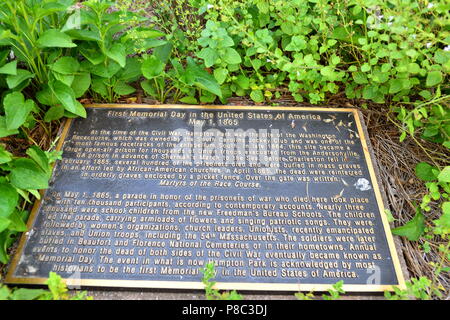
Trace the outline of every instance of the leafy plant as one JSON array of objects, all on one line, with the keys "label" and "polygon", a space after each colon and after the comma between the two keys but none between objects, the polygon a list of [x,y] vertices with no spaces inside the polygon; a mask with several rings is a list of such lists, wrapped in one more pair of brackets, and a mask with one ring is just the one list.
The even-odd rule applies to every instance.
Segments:
[{"label": "leafy plant", "polygon": [[0,177],[0,263],[7,263],[9,258],[6,250],[15,240],[16,235],[27,230],[25,223],[29,214],[21,206],[22,202],[21,198],[26,202],[31,203],[29,196],[30,194],[40,199],[39,189],[44,189],[48,187],[48,181],[51,175],[51,164],[61,157],[61,152],[51,151],[42,151],[39,147],[35,146],[30,147],[27,151],[29,158],[15,157],[0,145],[0,173],[5,174]]},{"label": "leafy plant", "polygon": [[[396,287],[394,289],[394,293],[386,291],[384,295],[387,300],[408,300],[412,299],[429,300],[432,298],[432,293],[438,296],[442,295],[439,289],[435,288],[432,288],[432,281],[425,277],[420,277],[419,279],[413,278],[406,282],[406,289],[403,290]],[[430,290],[432,291],[430,294]]]},{"label": "leafy plant", "polygon": [[80,17],[82,29],[76,29],[75,24],[66,25],[65,30],[84,42],[79,45],[80,54],[86,59],[80,65],[82,71],[92,75],[92,92],[108,102],[115,102],[118,97],[135,93],[135,88],[129,84],[141,78],[141,62],[139,56],[129,57],[127,56],[166,44],[164,40],[159,39],[165,34],[144,26],[138,26],[129,30],[126,21],[145,22],[147,18],[140,18],[135,14],[131,12],[118,11],[110,12],[111,2],[99,1],[85,1],[86,10],[81,11]]},{"label": "leafy plant", "polygon": [[210,281],[215,278],[216,274],[214,264],[213,262],[209,262],[202,271],[203,273],[202,283],[205,285],[205,292],[207,300],[241,300],[244,298],[234,290],[230,292],[221,292],[214,288],[216,282]]},{"label": "leafy plant", "polygon": [[6,286],[0,286],[0,300],[92,300],[92,297],[88,296],[86,292],[78,292],[73,295],[69,295],[67,286],[60,276],[54,272],[50,272],[49,277],[47,281],[48,288],[49,290],[40,289],[36,289],[18,288],[11,289]]},{"label": "leafy plant", "polygon": [[[332,285],[332,286],[327,292],[329,293],[325,294],[322,294],[322,299],[325,300],[337,300],[341,298],[341,294],[345,294],[345,292],[343,289],[343,284],[344,284],[343,280],[341,280]],[[299,300],[315,300],[315,296],[313,291],[310,292],[305,294],[301,292],[295,293],[295,297]]]}]

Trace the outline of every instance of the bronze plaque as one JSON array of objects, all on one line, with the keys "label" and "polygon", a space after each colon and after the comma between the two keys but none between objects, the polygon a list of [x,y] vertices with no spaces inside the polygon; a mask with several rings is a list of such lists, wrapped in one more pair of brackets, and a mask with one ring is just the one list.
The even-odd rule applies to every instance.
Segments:
[{"label": "bronze plaque", "polygon": [[343,279],[345,291],[379,291],[405,286],[359,114],[355,109],[214,106],[148,105],[87,105],[88,117],[67,121],[58,148],[63,149],[63,159],[56,164],[49,189],[35,206],[6,280],[10,283],[44,284],[50,271],[56,272],[73,285],[88,286],[202,289],[202,268],[210,261],[215,263],[217,288],[245,290],[325,290],[338,281]]}]

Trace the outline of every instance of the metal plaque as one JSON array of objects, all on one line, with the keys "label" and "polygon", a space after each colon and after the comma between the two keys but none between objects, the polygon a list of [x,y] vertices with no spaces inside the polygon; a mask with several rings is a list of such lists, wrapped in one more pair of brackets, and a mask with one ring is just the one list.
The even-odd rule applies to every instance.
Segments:
[{"label": "metal plaque", "polygon": [[63,159],[55,165],[49,188],[33,208],[28,225],[28,232],[24,233],[6,279],[7,283],[44,284],[50,272],[57,272],[71,285],[117,287],[202,289],[202,270],[209,261],[215,263],[217,289],[300,291],[308,290],[323,291],[340,280],[344,280],[344,290],[356,292],[392,290],[393,286],[405,287],[402,272],[389,226],[359,113],[354,109],[219,106],[149,105],[87,105],[87,119],[68,119],[57,147],[63,151]]}]

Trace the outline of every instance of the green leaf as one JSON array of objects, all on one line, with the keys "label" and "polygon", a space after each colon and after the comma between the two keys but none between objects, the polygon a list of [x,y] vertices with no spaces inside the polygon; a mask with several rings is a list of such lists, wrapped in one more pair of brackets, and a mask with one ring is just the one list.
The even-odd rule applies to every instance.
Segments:
[{"label": "green leaf", "polygon": [[126,52],[125,48],[122,44],[118,43],[115,43],[110,49],[106,51],[106,55],[111,59],[118,63],[122,68],[125,67],[126,63]]},{"label": "green leaf", "polygon": [[86,111],[75,98],[75,94],[72,88],[59,81],[56,81],[52,83],[51,87],[55,95],[61,104],[64,106],[65,110],[82,117],[86,117]]},{"label": "green leaf", "polygon": [[69,35],[73,40],[93,41],[102,41],[101,37],[98,31],[94,31],[79,29],[72,29],[74,30],[69,30],[64,32]]},{"label": "green leaf", "polygon": [[421,212],[419,208],[416,213],[415,217],[408,222],[404,225],[396,228],[392,230],[392,233],[399,236],[403,236],[407,238],[411,241],[417,241],[423,233],[425,229],[425,218],[423,214]]},{"label": "green leaf", "polygon": [[126,67],[117,74],[118,79],[123,80],[128,82],[138,80],[142,74],[141,70],[142,64],[137,58],[127,58]]},{"label": "green leaf", "polygon": [[264,96],[261,90],[253,90],[250,94],[251,99],[255,102],[260,103],[264,101]]},{"label": "green leaf", "polygon": [[19,86],[20,84],[29,79],[34,78],[34,74],[26,70],[20,69],[18,69],[16,75],[8,75],[6,79],[7,84],[9,89],[13,89]]},{"label": "green leaf", "polygon": [[109,60],[107,64],[92,65],[89,69],[93,75],[95,75],[106,79],[111,78],[120,71],[121,68],[119,64],[114,61],[110,60]]},{"label": "green leaf", "polygon": [[432,181],[436,180],[436,177],[432,170],[436,170],[436,167],[430,165],[430,164],[424,162],[420,162],[422,163],[417,164],[415,170],[415,172],[418,178],[424,181]]},{"label": "green leaf", "polygon": [[122,96],[131,94],[137,90],[123,81],[118,81],[114,87],[113,89],[115,93]]},{"label": "green leaf", "polygon": [[180,102],[182,102],[187,104],[191,104],[195,105],[199,103],[198,102],[196,98],[195,97],[187,96],[182,98],[181,97]]},{"label": "green leaf", "polygon": [[0,285],[0,301],[8,300],[10,296],[10,291],[7,286]]},{"label": "green leaf", "polygon": [[208,48],[203,48],[197,55],[198,57],[203,59],[206,67],[210,67],[214,65],[216,61],[219,57],[217,51],[211,48],[207,47]]},{"label": "green leaf", "polygon": [[6,119],[4,116],[0,116],[0,138],[16,134],[18,134],[18,130],[16,129],[13,130],[7,129],[6,124]]},{"label": "green leaf", "polygon": [[45,31],[39,38],[36,43],[39,47],[64,48],[69,48],[76,47],[76,44],[73,43],[71,37],[68,35],[58,30],[54,29],[50,29],[50,30]]},{"label": "green leaf", "polygon": [[94,45],[94,48],[90,47],[84,47],[80,48],[80,52],[90,63],[94,65],[98,65],[103,62],[105,61],[105,56],[101,53],[99,48],[96,48]]},{"label": "green leaf", "polygon": [[12,231],[23,232],[27,231],[27,227],[20,215],[19,211],[15,210],[14,210],[12,214],[9,217],[10,222],[11,222],[8,228],[8,229]]},{"label": "green leaf", "polygon": [[22,125],[25,123],[29,114],[33,109],[35,103],[31,100],[24,101],[24,96],[19,92],[14,92],[7,95],[4,100],[4,105],[7,129],[10,130],[18,129]]},{"label": "green leaf", "polygon": [[0,182],[0,217],[7,218],[10,216],[10,215],[14,210],[17,204],[18,204],[19,196],[16,190],[10,184],[6,182],[2,182],[1,184]]},{"label": "green leaf", "polygon": [[403,90],[403,81],[405,80],[399,79],[391,79],[389,82],[390,87],[389,88],[389,92],[390,94],[394,94]]},{"label": "green leaf", "polygon": [[12,159],[12,154],[5,149],[1,144],[0,146],[0,164],[3,164],[11,161]]},{"label": "green leaf", "polygon": [[99,94],[104,97],[106,97],[108,94],[108,90],[102,78],[95,78],[95,76],[92,80],[92,82],[91,89],[95,92]]},{"label": "green leaf", "polygon": [[190,84],[193,84],[200,88],[208,91],[216,95],[222,99],[222,93],[219,85],[214,77],[210,74],[203,68],[197,65],[197,63],[190,57],[188,57],[187,61],[187,66],[186,70],[187,80]]},{"label": "green leaf", "polygon": [[249,89],[250,85],[250,79],[247,77],[243,75],[239,75],[236,80],[235,80],[238,85],[243,89]]},{"label": "green leaf", "polygon": [[225,56],[222,58],[229,64],[238,64],[242,62],[242,60],[239,54],[235,49],[231,48],[226,48],[225,52]]},{"label": "green leaf", "polygon": [[54,72],[53,74],[56,80],[60,81],[61,82],[70,87],[71,87],[74,80],[74,75],[64,75]]},{"label": "green leaf", "polygon": [[174,45],[170,42],[167,42],[166,44],[156,47],[153,51],[154,55],[161,61],[165,64],[167,63],[170,57],[173,46]]},{"label": "green leaf", "polygon": [[36,289],[20,288],[16,290],[11,294],[11,299],[14,300],[35,300],[48,293],[47,292],[47,291],[43,289]]},{"label": "green leaf", "polygon": [[358,84],[364,84],[368,83],[368,82],[367,78],[365,74],[361,72],[355,72],[352,74],[354,81]]},{"label": "green leaf", "polygon": [[[0,233],[7,229],[11,223],[12,222],[8,219],[1,217],[0,218]],[[1,246],[1,242],[0,244]]]},{"label": "green leaf", "polygon": [[439,182],[450,182],[450,166],[446,166],[439,174],[437,178]]},{"label": "green leaf", "polygon": [[49,277],[46,283],[53,296],[53,300],[59,300],[66,294],[68,290],[61,276],[60,276],[54,272],[49,272]]},{"label": "green leaf", "polygon": [[31,146],[31,147],[27,149],[26,154],[38,164],[41,168],[42,169],[50,175],[51,170],[48,159],[44,151],[39,148],[40,147],[35,146]]},{"label": "green leaf", "polygon": [[9,257],[6,251],[6,247],[8,243],[8,238],[10,234],[10,232],[5,232],[1,233],[0,231],[0,262],[4,264],[8,263],[9,259]]},{"label": "green leaf", "polygon": [[91,77],[90,73],[86,72],[87,73],[82,73],[75,76],[74,80],[71,87],[74,93],[76,99],[82,97],[89,88],[91,84]]},{"label": "green leaf", "polygon": [[442,214],[439,219],[433,221],[436,224],[437,228],[435,228],[434,232],[438,234],[449,234],[450,232],[450,202],[448,201],[447,201],[442,204]]},{"label": "green leaf", "polygon": [[0,74],[15,75],[17,75],[17,60],[11,62],[6,64],[0,68]]},{"label": "green leaf", "polygon": [[161,75],[164,70],[165,64],[155,56],[153,55],[151,56],[150,56],[145,60],[144,61],[141,68],[143,74],[145,78],[150,79],[152,79],[160,75]]},{"label": "green leaf", "polygon": [[228,70],[224,68],[214,69],[214,76],[215,78],[218,82],[220,84],[224,83],[228,74]]},{"label": "green leaf", "polygon": [[12,185],[17,188],[22,189],[44,189],[48,188],[48,182],[49,178],[46,172],[43,171],[33,160],[24,158],[16,159],[13,163],[13,168],[9,176]]},{"label": "green leaf", "polygon": [[40,103],[44,105],[51,106],[53,106],[59,104],[58,100],[51,89],[48,85],[44,85],[42,90],[36,93],[36,97],[39,102]]},{"label": "green leaf", "polygon": [[62,57],[50,66],[52,70],[61,74],[66,75],[70,75],[75,74],[78,70],[80,66],[79,62],[74,58],[72,57]]},{"label": "green leaf", "polygon": [[432,71],[428,73],[426,80],[426,86],[428,87],[432,87],[442,82],[443,79],[442,74],[440,71]]}]

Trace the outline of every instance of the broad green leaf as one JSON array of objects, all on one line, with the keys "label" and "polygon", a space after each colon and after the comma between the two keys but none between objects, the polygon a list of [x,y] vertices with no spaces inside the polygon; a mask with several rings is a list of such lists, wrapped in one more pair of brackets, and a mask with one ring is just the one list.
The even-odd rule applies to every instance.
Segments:
[{"label": "broad green leaf", "polygon": [[94,48],[88,48],[84,47],[80,48],[80,52],[90,63],[94,65],[98,65],[103,62],[104,62],[106,57],[100,51],[100,49],[99,49],[94,46]]},{"label": "broad green leaf", "polygon": [[126,52],[125,48],[122,44],[118,43],[115,43],[110,49],[106,51],[106,55],[111,59],[118,63],[122,68],[125,67],[126,63]]},{"label": "broad green leaf", "polygon": [[45,85],[43,89],[40,91],[36,93],[36,97],[39,102],[40,103],[44,105],[51,106],[53,106],[59,104],[59,101],[51,89],[48,85]]},{"label": "broad green leaf", "polygon": [[[8,219],[3,217],[0,217],[0,233],[7,229],[11,223],[12,222]],[[0,244],[1,246],[1,242]]]},{"label": "broad green leaf", "polygon": [[14,92],[7,95],[4,100],[4,104],[6,123],[7,129],[10,130],[18,129],[26,121],[29,114],[33,109],[35,103],[31,100],[24,101],[24,96],[19,92]]},{"label": "broad green leaf", "polygon": [[10,221],[11,222],[8,228],[8,229],[12,231],[23,232],[27,231],[27,227],[25,223],[21,217],[18,210],[14,210],[12,214],[8,218]]},{"label": "broad green leaf", "polygon": [[104,63],[96,65],[92,65],[89,69],[90,72],[94,75],[104,78],[108,79],[111,78],[121,70],[121,68],[119,64],[114,61],[111,60],[110,59],[106,65]]},{"label": "broad green leaf", "polygon": [[224,83],[228,74],[228,70],[224,68],[214,69],[214,76],[218,83],[220,84]]},{"label": "broad green leaf", "polygon": [[10,232],[5,232],[1,233],[0,231],[0,263],[6,264],[9,260],[9,257],[6,251],[7,241],[8,243],[8,238],[10,234]]},{"label": "broad green leaf", "polygon": [[1,285],[0,286],[0,301],[4,301],[9,299],[11,293],[7,286]]},{"label": "broad green leaf", "polygon": [[423,233],[425,229],[425,218],[423,214],[418,210],[414,218],[413,218],[404,225],[393,229],[392,233],[399,236],[403,236],[407,238],[411,241],[417,241]]},{"label": "broad green leaf", "polygon": [[238,64],[242,62],[242,60],[239,54],[235,49],[231,48],[226,48],[225,52],[225,56],[222,58],[229,64]]},{"label": "broad green leaf", "polygon": [[222,98],[222,93],[219,85],[213,75],[209,74],[205,69],[201,67],[196,64],[195,60],[189,57],[186,70],[187,79],[190,84],[193,84],[202,89],[210,92],[216,95],[220,98]]},{"label": "broad green leaf", "polygon": [[27,70],[19,69],[18,68],[16,75],[8,75],[6,79],[7,84],[9,89],[13,89],[19,86],[20,84],[29,79],[34,78],[34,74],[33,74]]},{"label": "broad green leaf", "polygon": [[137,80],[142,74],[141,70],[142,64],[137,58],[127,58],[127,60],[125,68],[118,73],[117,74],[118,79],[123,80],[128,82]]},{"label": "broad green leaf", "polygon": [[26,154],[38,164],[41,168],[42,169],[49,174],[50,174],[51,169],[46,154],[38,147],[34,145],[27,149]]},{"label": "broad green leaf", "polygon": [[194,84],[198,87],[202,89],[210,92],[218,96],[218,97],[222,97],[222,93],[219,85],[215,79],[211,76],[209,77],[197,77],[194,82]]},{"label": "broad green leaf", "polygon": [[181,97],[180,102],[188,104],[192,104],[194,105],[198,104],[198,102],[196,98],[191,96],[187,96],[182,98]]},{"label": "broad green leaf", "polygon": [[108,90],[105,84],[103,79],[101,78],[94,77],[92,80],[92,82],[91,89],[95,92],[99,94],[103,97],[106,97],[108,94]]},{"label": "broad green leaf", "polygon": [[450,182],[450,166],[446,166],[439,174],[437,178],[439,182]]},{"label": "broad green leaf", "polygon": [[255,102],[260,103],[264,101],[264,96],[261,90],[253,90],[250,94],[251,99]]},{"label": "broad green leaf", "polygon": [[113,89],[115,93],[121,96],[132,94],[134,91],[135,93],[135,88],[134,88],[123,81],[118,81],[114,87]]},{"label": "broad green leaf", "polygon": [[64,106],[65,110],[82,117],[86,117],[86,113],[85,110],[75,98],[75,94],[72,88],[59,81],[55,81],[51,86],[55,95],[61,104]]},{"label": "broad green leaf", "polygon": [[239,75],[236,80],[235,80],[238,85],[243,89],[249,89],[250,85],[250,79],[247,77],[243,75]]},{"label": "broad green leaf", "polygon": [[427,87],[431,87],[435,86],[440,83],[441,83],[443,79],[442,74],[440,71],[432,71],[428,73],[426,80],[426,85]]},{"label": "broad green leaf", "polygon": [[436,220],[434,220],[435,225],[436,223],[437,228],[435,228],[435,233],[440,234],[449,234],[450,232],[450,202],[448,201],[447,201],[442,204],[442,215]]},{"label": "broad green leaf", "polygon": [[71,87],[74,93],[75,97],[75,98],[79,98],[83,96],[89,88],[91,84],[91,77],[90,73],[86,72],[75,76]]},{"label": "broad green leaf", "polygon": [[0,74],[15,75],[17,75],[17,60],[11,62],[6,64],[0,68]]},{"label": "broad green leaf", "polygon": [[74,58],[72,57],[62,57],[50,66],[52,70],[61,74],[66,75],[71,75],[75,74],[78,70],[80,66],[79,62]]},{"label": "broad green leaf", "polygon": [[368,82],[367,78],[365,74],[361,72],[354,72],[352,74],[354,81],[358,84],[364,84],[368,83]]},{"label": "broad green leaf", "polygon": [[400,79],[393,79],[389,81],[390,88],[389,86],[389,92],[390,94],[394,94],[401,91],[404,88],[403,83],[404,80]]},{"label": "broad green leaf", "polygon": [[430,165],[430,164],[423,162],[420,163],[415,166],[415,172],[418,178],[424,181],[432,181],[436,180],[436,177],[432,170],[436,170],[436,167]]},{"label": "broad green leaf", "polygon": [[7,129],[6,123],[6,119],[4,116],[0,116],[0,138],[5,137],[19,133],[17,129],[12,129],[14,130]]},{"label": "broad green leaf", "polygon": [[145,80],[141,82],[141,86],[142,88],[149,96],[153,97],[157,97],[157,92],[153,84],[149,81],[151,80]]},{"label": "broad green leaf", "polygon": [[56,80],[60,81],[61,82],[70,87],[71,87],[75,77],[73,76],[75,75],[65,75],[54,72],[53,74]]},{"label": "broad green leaf", "polygon": [[10,215],[14,210],[17,204],[18,204],[19,196],[16,190],[10,184],[6,182],[2,182],[1,184],[0,182],[0,217],[7,218],[10,216]]},{"label": "broad green leaf", "polygon": [[13,168],[9,176],[12,185],[17,188],[22,189],[44,189],[48,188],[48,177],[47,173],[42,170],[33,160],[24,158],[20,158],[13,161]]},{"label": "broad green leaf", "polygon": [[150,56],[145,60],[144,61],[141,68],[143,76],[148,79],[152,79],[157,76],[161,75],[164,70],[165,64],[155,56],[153,55],[151,56]]},{"label": "broad green leaf", "polygon": [[12,154],[5,149],[1,144],[0,146],[0,164],[3,164],[8,162],[12,160]]},{"label": "broad green leaf", "polygon": [[101,41],[101,37],[98,31],[94,31],[81,29],[74,29],[64,32],[67,34],[74,40],[91,41]]},{"label": "broad green leaf", "polygon": [[198,57],[203,59],[206,67],[210,67],[214,65],[219,56],[216,50],[213,49],[208,47],[209,48],[203,48],[197,55]]},{"label": "broad green leaf", "polygon": [[73,43],[71,37],[68,35],[58,30],[54,29],[50,29],[50,30],[45,31],[39,38],[36,42],[39,47],[64,48],[69,48],[76,47],[76,44]]},{"label": "broad green leaf", "polygon": [[167,63],[170,57],[173,46],[174,45],[170,42],[167,42],[166,44],[156,47],[153,51],[154,55],[161,61],[165,64]]},{"label": "broad green leaf", "polygon": [[11,299],[14,300],[26,300],[28,301],[37,299],[46,294],[47,294],[47,290],[41,289],[37,289],[19,288],[14,291],[11,295]]}]

